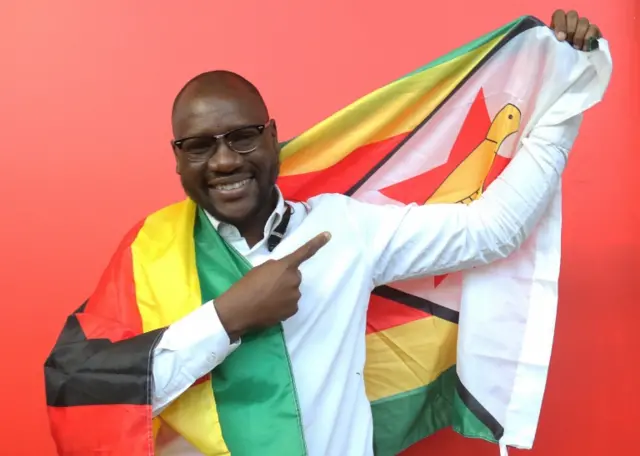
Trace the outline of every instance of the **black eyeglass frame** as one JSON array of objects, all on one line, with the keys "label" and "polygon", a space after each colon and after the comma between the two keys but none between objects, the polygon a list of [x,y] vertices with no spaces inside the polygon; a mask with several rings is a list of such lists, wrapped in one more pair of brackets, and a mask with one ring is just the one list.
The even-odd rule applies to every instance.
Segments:
[{"label": "black eyeglass frame", "polygon": [[223,140],[230,149],[240,154],[247,154],[255,151],[258,147],[258,145],[247,151],[242,151],[238,150],[234,147],[232,142],[228,140],[229,136],[240,131],[251,128],[257,128],[260,137],[267,128],[273,123],[273,119],[271,119],[264,124],[248,125],[234,129],[224,133],[216,135],[201,135],[186,137],[171,141],[171,146],[182,151],[182,147],[185,141],[193,139],[213,139],[212,150],[216,150],[220,140]]}]

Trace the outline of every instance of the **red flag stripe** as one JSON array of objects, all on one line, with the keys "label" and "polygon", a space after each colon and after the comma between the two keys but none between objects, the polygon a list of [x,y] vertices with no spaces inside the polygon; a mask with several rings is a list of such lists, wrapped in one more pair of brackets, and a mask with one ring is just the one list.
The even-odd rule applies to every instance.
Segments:
[{"label": "red flag stripe", "polygon": [[52,434],[57,445],[57,454],[68,456],[84,456],[98,454],[102,456],[148,456],[154,454],[153,435],[151,421],[151,407],[147,405],[88,405],[72,407],[48,407],[48,413],[50,421]]},{"label": "red flag stripe", "polygon": [[94,331],[99,330],[89,325],[82,327],[88,340],[95,337],[107,337],[113,342],[120,340],[127,335],[121,331],[123,326],[131,330],[129,337],[136,334],[141,334],[143,330],[142,323],[137,303],[134,278],[131,245],[144,224],[144,219],[127,233],[103,274],[94,292],[89,299],[85,311],[93,315],[117,321],[119,325],[114,325],[115,333],[107,336],[103,327],[99,329],[100,335],[94,335]]},{"label": "red flag stripe", "polygon": [[322,193],[345,193],[362,178],[402,141],[406,138],[408,132],[388,139],[363,146],[356,149],[335,165],[319,171],[295,175],[283,176],[279,178],[278,184],[285,197],[290,200],[303,201]]},{"label": "red flag stripe", "polygon": [[380,331],[421,319],[433,317],[421,310],[404,305],[383,297],[375,295],[371,295],[370,303],[368,308],[366,334],[368,334]]}]

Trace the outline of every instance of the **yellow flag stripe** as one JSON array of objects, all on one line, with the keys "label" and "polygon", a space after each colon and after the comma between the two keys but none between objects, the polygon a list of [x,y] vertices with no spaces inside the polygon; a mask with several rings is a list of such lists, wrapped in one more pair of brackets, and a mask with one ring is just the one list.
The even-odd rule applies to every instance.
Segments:
[{"label": "yellow flag stripe", "polygon": [[[149,216],[132,245],[133,269],[137,300],[145,332],[168,326],[201,306],[201,295],[196,266],[193,233],[196,206],[192,201],[187,200],[167,207]],[[203,454],[213,456],[229,454],[223,438],[211,383],[210,380],[192,387],[175,401],[161,415],[163,425],[168,425],[199,449]]]},{"label": "yellow flag stripe", "polygon": [[366,392],[370,401],[374,401],[418,388],[428,384],[437,379],[442,373],[455,364],[456,358],[456,345],[458,325],[436,317],[429,317],[378,332],[366,335],[367,359],[365,370]]},{"label": "yellow flag stripe", "polygon": [[207,456],[226,456],[230,453],[223,439],[220,423],[216,408],[211,381],[207,381],[194,386],[181,395],[179,399],[173,402],[162,414],[162,420],[174,430],[180,434],[203,454]]},{"label": "yellow flag stripe", "polygon": [[282,151],[281,175],[286,176],[319,171],[335,164],[357,148],[412,131],[440,105],[444,100],[488,54],[503,36],[501,35],[476,49],[436,66],[394,82],[365,96],[316,125],[287,144]]},{"label": "yellow flag stripe", "polygon": [[193,230],[195,214],[195,204],[189,200],[171,205],[156,212],[148,217],[132,245],[133,271],[138,305],[143,321],[143,330],[147,332],[169,325],[197,309],[201,304],[201,296],[195,261]]}]

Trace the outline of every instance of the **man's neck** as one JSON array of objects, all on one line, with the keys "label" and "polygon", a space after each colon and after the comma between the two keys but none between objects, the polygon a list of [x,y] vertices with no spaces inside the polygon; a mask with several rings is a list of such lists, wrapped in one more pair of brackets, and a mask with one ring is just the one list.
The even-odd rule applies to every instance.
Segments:
[{"label": "man's neck", "polygon": [[235,225],[238,230],[249,246],[251,248],[264,238],[264,230],[268,220],[271,215],[276,209],[279,199],[279,195],[276,189],[274,188],[268,205],[267,204],[245,224],[241,224]]}]

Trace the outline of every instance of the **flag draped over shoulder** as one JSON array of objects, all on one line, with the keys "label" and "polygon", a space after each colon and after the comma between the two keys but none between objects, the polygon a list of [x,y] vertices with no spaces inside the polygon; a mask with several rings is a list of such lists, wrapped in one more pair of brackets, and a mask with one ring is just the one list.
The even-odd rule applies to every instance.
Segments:
[{"label": "flag draped over shoulder", "polygon": [[[251,267],[218,236],[200,228],[197,208],[189,199],[151,214],[126,235],[89,300],[70,316],[45,366],[48,410],[53,435],[60,455],[112,455],[147,456],[154,453],[156,430],[168,425],[206,455],[306,455],[306,451],[286,348],[280,326],[246,341],[235,353],[154,419],[151,410],[152,351],[166,327],[226,290]],[[611,63],[605,40],[598,51],[586,54],[556,41],[548,28],[534,18],[526,17],[505,26],[364,97],[283,145],[280,186],[287,199],[303,200],[321,193],[341,193],[375,204],[472,203],[500,174],[517,151],[521,140],[551,112],[556,123],[574,117],[600,101],[610,77]],[[545,385],[554,329],[560,244],[560,191],[531,237],[516,254],[496,264],[455,274],[396,283],[373,290],[367,319],[365,383],[374,418],[374,443],[376,455],[393,455],[448,425],[463,435],[524,448],[532,446]],[[260,401],[266,406],[251,409],[258,423],[243,419],[243,409],[226,407],[228,397],[245,393],[252,404],[251,392],[238,386],[252,383],[242,366],[264,364]],[[578,87],[580,96],[564,97],[569,87]]]}]

